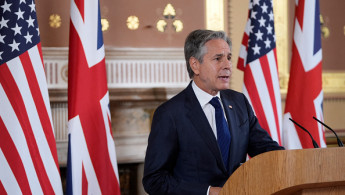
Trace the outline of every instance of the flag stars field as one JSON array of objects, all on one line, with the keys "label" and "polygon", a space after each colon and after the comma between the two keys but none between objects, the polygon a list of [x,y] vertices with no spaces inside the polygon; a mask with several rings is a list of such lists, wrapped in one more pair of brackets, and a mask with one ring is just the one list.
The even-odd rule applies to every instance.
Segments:
[{"label": "flag stars field", "polygon": [[10,7],[12,4],[8,4],[5,0],[4,5],[0,6],[3,8],[3,13],[7,12],[5,11],[11,12]]},{"label": "flag stars field", "polygon": [[35,5],[33,1],[32,2],[29,6],[31,8],[31,12],[35,12],[36,10],[35,9]]},{"label": "flag stars field", "polygon": [[32,42],[32,40],[31,39],[33,35],[30,35],[28,31],[26,36],[24,36],[26,40],[26,43],[30,42],[31,44]]},{"label": "flag stars field", "polygon": [[23,17],[24,12],[20,10],[22,9],[19,8],[17,12],[14,13],[18,16],[17,20],[21,19],[25,19]]},{"label": "flag stars field", "polygon": [[253,48],[254,54],[260,54],[260,51],[261,47],[259,47],[256,43],[255,46]]},{"label": "flag stars field", "polygon": [[0,22],[0,26],[1,24],[0,28],[7,27],[8,27],[7,24],[7,22],[10,20],[5,20],[3,16]]},{"label": "flag stars field", "polygon": [[[250,34],[250,36],[256,35],[255,36],[256,39],[252,38],[251,37],[248,41],[249,44],[248,53],[249,56],[253,55],[257,55],[261,56],[266,54],[273,47],[275,47],[275,36],[273,32],[274,31],[273,26],[274,26],[273,19],[273,8],[270,6],[272,2],[268,1],[267,3],[262,1],[254,1],[251,5],[252,9],[250,15],[250,26],[249,31],[250,33],[254,32],[254,35]],[[248,58],[251,59],[251,57]]]},{"label": "flag stars field", "polygon": [[256,34],[255,32],[256,38],[257,41],[262,40],[263,33],[260,31],[260,28]]},{"label": "flag stars field", "polygon": [[18,26],[18,24],[15,24],[17,25],[13,28],[11,28],[14,32],[14,36],[18,34],[21,35],[21,31],[22,27]]},{"label": "flag stars field", "polygon": [[36,18],[35,5],[32,0],[30,4],[25,1],[15,2],[9,3],[9,1],[5,0],[0,7],[0,12],[2,13],[0,21],[1,32],[0,35],[0,44],[4,44],[0,50],[2,52],[2,58],[0,62],[1,64],[6,61],[14,57],[19,55],[28,49],[40,42],[38,25]]},{"label": "flag stars field", "polygon": [[12,44],[10,44],[8,45],[12,48],[12,52],[15,50],[19,51],[19,47],[20,43],[16,43],[14,39]]},{"label": "flag stars field", "polygon": [[265,23],[266,21],[263,17],[262,15],[259,21],[260,25],[260,27],[265,26]]},{"label": "flag stars field", "polygon": [[270,48],[271,41],[270,41],[268,37],[264,42],[265,44],[265,48]]},{"label": "flag stars field", "polygon": [[267,13],[268,5],[267,7],[266,3],[263,3],[262,8],[261,6],[262,10],[262,13]]},{"label": "flag stars field", "polygon": [[28,20],[25,21],[28,23],[28,27],[32,27],[30,26],[34,27],[34,22],[35,20],[30,17],[32,16],[29,16]]},{"label": "flag stars field", "polygon": [[6,43],[4,41],[5,35],[1,35],[0,33],[0,43]]}]

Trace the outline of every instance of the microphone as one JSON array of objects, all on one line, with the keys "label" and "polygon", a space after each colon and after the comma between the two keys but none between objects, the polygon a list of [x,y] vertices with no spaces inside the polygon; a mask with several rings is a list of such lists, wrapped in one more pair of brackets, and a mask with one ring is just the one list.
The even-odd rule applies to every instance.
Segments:
[{"label": "microphone", "polygon": [[314,119],[318,122],[320,123],[327,128],[332,131],[335,135],[337,139],[338,145],[340,147],[344,147],[343,143],[342,142],[339,138],[334,130],[325,124],[321,121],[315,117],[313,115],[313,119]]},{"label": "microphone", "polygon": [[317,143],[312,136],[309,131],[293,120],[294,119],[289,118],[289,120],[290,120],[295,124],[301,128],[303,130],[308,133],[312,140],[312,141],[314,148],[319,148],[318,144]]}]

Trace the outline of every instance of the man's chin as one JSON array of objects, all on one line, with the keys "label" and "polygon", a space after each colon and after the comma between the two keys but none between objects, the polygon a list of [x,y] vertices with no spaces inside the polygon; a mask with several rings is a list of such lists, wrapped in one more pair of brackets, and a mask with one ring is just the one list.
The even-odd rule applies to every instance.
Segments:
[{"label": "man's chin", "polygon": [[227,82],[227,84],[224,84],[220,85],[218,89],[220,90],[218,91],[222,90],[225,90],[230,88],[230,86]]}]

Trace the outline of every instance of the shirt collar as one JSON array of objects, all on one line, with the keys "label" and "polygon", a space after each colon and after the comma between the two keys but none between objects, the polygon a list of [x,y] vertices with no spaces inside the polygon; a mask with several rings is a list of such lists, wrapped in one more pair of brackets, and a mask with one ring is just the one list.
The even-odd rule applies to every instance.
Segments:
[{"label": "shirt collar", "polygon": [[[192,87],[195,94],[202,108],[204,108],[205,105],[209,103],[210,100],[214,97],[216,96],[213,96],[204,91],[197,86],[193,80],[192,84]],[[216,95],[220,100],[220,93],[218,90],[218,93]]]}]

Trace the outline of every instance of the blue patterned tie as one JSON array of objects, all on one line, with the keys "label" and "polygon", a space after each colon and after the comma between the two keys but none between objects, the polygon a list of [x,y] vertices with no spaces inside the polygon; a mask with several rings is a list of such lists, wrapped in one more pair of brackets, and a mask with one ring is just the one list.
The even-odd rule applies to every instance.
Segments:
[{"label": "blue patterned tie", "polygon": [[218,97],[213,97],[209,103],[215,108],[215,114],[217,133],[217,139],[218,143],[222,156],[223,161],[226,168],[228,167],[228,163],[229,151],[230,142],[231,138],[229,128],[223,112],[223,110],[219,101]]}]

